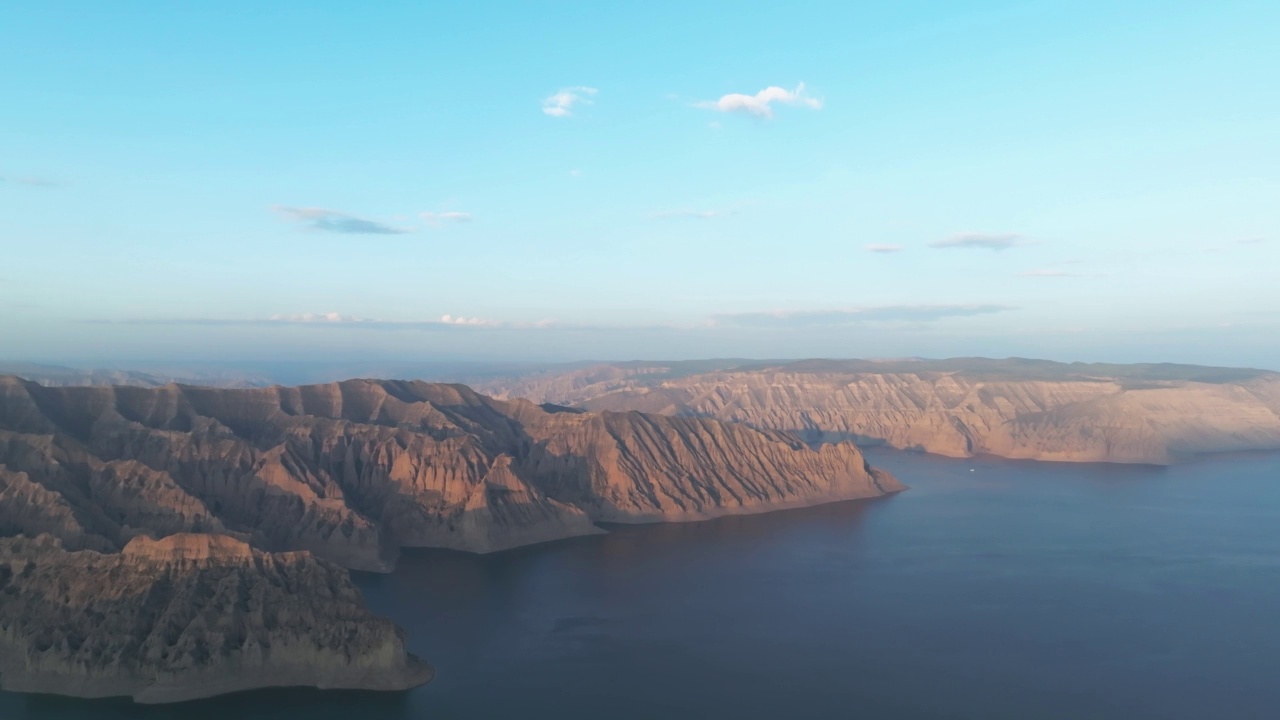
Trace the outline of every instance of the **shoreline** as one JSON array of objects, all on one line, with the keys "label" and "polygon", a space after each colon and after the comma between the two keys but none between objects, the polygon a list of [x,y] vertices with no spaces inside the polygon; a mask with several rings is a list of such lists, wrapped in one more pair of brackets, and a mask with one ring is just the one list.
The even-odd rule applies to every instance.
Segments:
[{"label": "shoreline", "polygon": [[122,692],[120,679],[106,677],[78,679],[52,673],[32,673],[5,667],[0,673],[0,691],[37,697],[66,698],[87,701],[117,701],[144,706],[174,705],[259,691],[282,690],[350,691],[388,693],[405,692],[428,684],[435,678],[436,670],[431,664],[409,652],[407,666],[395,678],[388,678],[384,672],[371,677],[345,679],[331,678],[317,682],[313,672],[292,668],[273,670],[262,668],[246,669],[231,677],[208,671],[202,672],[201,677],[184,679],[178,682],[156,682],[134,687]]}]

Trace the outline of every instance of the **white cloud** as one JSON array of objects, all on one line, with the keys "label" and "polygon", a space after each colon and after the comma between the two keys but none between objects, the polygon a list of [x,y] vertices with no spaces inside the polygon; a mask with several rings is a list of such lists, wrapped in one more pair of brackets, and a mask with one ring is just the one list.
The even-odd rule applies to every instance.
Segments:
[{"label": "white cloud", "polygon": [[592,104],[591,97],[597,94],[598,89],[584,86],[576,86],[562,89],[542,101],[542,111],[546,114],[553,117],[565,117],[572,114],[574,106],[579,105]]},{"label": "white cloud", "polygon": [[324,313],[306,313],[290,315],[276,314],[269,317],[269,321],[287,323],[348,323],[365,322],[364,319],[335,312],[326,312]]},{"label": "white cloud", "polygon": [[696,103],[697,107],[728,113],[741,112],[759,117],[768,118],[773,116],[773,104],[793,105],[818,110],[823,107],[822,101],[807,94],[804,83],[799,83],[794,91],[771,85],[753,95],[737,93],[726,94],[717,100]]},{"label": "white cloud", "polygon": [[904,249],[902,245],[892,244],[869,244],[863,247],[866,250],[875,253],[880,253],[884,254],[901,252]]},{"label": "white cloud", "polygon": [[489,327],[498,326],[504,324],[497,321],[478,317],[474,317],[454,316],[449,314],[445,314],[440,317],[439,322],[446,325],[481,326],[485,326]]},{"label": "white cloud", "polygon": [[386,320],[348,315],[336,312],[274,314],[266,317],[246,318],[191,317],[183,318],[135,318],[113,321],[89,320],[94,323],[118,323],[134,325],[254,326],[277,326],[300,325],[330,328],[348,328],[364,330],[447,330],[455,328],[480,328],[521,330],[554,327],[555,323],[548,321],[533,323],[515,323],[478,317],[456,316],[448,313],[431,320]]},{"label": "white cloud", "polygon": [[945,239],[930,243],[930,247],[937,248],[986,249],[999,251],[1027,244],[1026,240],[1021,235],[1004,233],[960,233]]},{"label": "white cloud", "polygon": [[422,220],[433,226],[438,226],[444,223],[465,223],[473,221],[473,217],[470,213],[455,211],[436,212],[423,212],[419,214]]}]

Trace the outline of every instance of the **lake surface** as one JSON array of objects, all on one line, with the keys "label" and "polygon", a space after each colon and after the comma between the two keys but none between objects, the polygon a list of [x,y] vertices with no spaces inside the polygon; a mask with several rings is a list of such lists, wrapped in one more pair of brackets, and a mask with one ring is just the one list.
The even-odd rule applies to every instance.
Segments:
[{"label": "lake surface", "polygon": [[957,460],[872,449],[871,461],[896,473],[912,490],[891,498],[702,523],[615,528],[610,535],[570,540],[485,557],[433,550],[407,553],[392,576],[357,575],[371,606],[407,628],[413,650],[437,666],[437,680],[424,688],[398,695],[270,691],[164,708],[0,694],[0,719],[261,718],[371,720],[482,718],[790,718],[1231,719],[1280,717],[1280,454],[1220,457],[1173,468],[1044,464],[987,459]]}]

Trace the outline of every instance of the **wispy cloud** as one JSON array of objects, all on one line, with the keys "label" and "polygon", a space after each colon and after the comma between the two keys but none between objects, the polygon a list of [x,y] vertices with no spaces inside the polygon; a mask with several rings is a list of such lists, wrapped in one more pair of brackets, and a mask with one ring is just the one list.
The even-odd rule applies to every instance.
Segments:
[{"label": "wispy cloud", "polygon": [[303,224],[309,230],[346,234],[404,234],[412,231],[411,230],[353,216],[337,211],[323,208],[309,207],[302,208],[276,205],[272,208],[275,212],[289,220]]},{"label": "wispy cloud", "polygon": [[440,323],[447,325],[455,325],[479,327],[497,327],[506,324],[498,321],[484,318],[476,317],[454,316],[449,314],[445,314],[440,317]]},{"label": "wispy cloud", "polygon": [[344,329],[367,331],[503,331],[518,332],[551,331],[576,333],[587,332],[714,332],[718,330],[769,329],[783,330],[815,327],[920,325],[951,318],[976,316],[1018,310],[1013,306],[990,304],[950,304],[946,305],[893,305],[827,310],[727,313],[713,315],[701,321],[683,324],[661,323],[643,324],[581,323],[546,320],[534,322],[501,320],[477,316],[445,314],[429,319],[405,320],[386,320],[334,312],[275,314],[265,317],[236,318],[218,317],[151,317],[112,319],[87,319],[82,322],[100,325],[236,327],[303,327],[338,332]]},{"label": "wispy cloud", "polygon": [[881,306],[834,310],[761,312],[751,313],[720,314],[712,317],[713,324],[724,326],[770,328],[856,325],[872,323],[908,322],[913,323],[931,322],[954,317],[967,317],[1004,312],[1018,309],[1011,306],[992,304],[959,304],[955,305],[907,305]]},{"label": "wispy cloud", "polygon": [[259,326],[307,326],[321,328],[346,328],[376,330],[443,330],[455,328],[482,328],[535,329],[552,327],[557,324],[547,321],[532,323],[514,323],[479,317],[444,314],[437,319],[417,320],[383,320],[333,312],[292,314],[274,314],[264,318],[226,318],[204,317],[168,318],[130,318],[118,320],[88,320],[93,324],[216,326],[240,327]]},{"label": "wispy cloud", "polygon": [[547,115],[554,117],[565,117],[573,114],[574,106],[593,104],[591,97],[595,96],[599,91],[595,88],[584,86],[575,86],[562,89],[542,100],[542,111]]},{"label": "wispy cloud", "polygon": [[1259,236],[1236,240],[1228,243],[1206,247],[1203,251],[1207,253],[1221,253],[1232,252],[1235,247],[1240,246],[1258,245],[1266,242],[1266,238]]},{"label": "wispy cloud", "polygon": [[930,247],[937,248],[986,249],[999,251],[1027,244],[1026,239],[1019,235],[1006,233],[960,233],[947,238],[930,243]]},{"label": "wispy cloud", "polygon": [[725,211],[713,210],[675,209],[673,210],[663,210],[651,212],[649,216],[652,219],[678,219],[682,218],[699,219],[709,219],[722,216],[727,214]]},{"label": "wispy cloud", "polygon": [[64,183],[58,181],[50,178],[37,176],[28,176],[8,177],[0,176],[0,183],[10,183],[34,187],[43,187],[48,188],[61,187]]},{"label": "wispy cloud", "polygon": [[1055,278],[1066,277],[1080,277],[1080,274],[1061,270],[1045,269],[1033,269],[1018,273],[1019,276],[1026,277],[1051,277]]},{"label": "wispy cloud", "polygon": [[337,324],[348,323],[365,322],[363,318],[332,312],[324,313],[307,313],[288,315],[276,314],[271,316],[266,320],[274,322],[304,324],[309,323],[332,323]]},{"label": "wispy cloud", "polygon": [[737,93],[727,94],[714,101],[705,101],[696,103],[697,107],[726,113],[739,112],[770,119],[774,115],[773,104],[779,104],[806,107],[817,111],[823,107],[822,101],[807,94],[804,83],[799,83],[793,91],[777,86],[770,86],[752,95]]},{"label": "wispy cloud", "polygon": [[418,215],[429,225],[436,226],[447,223],[467,223],[472,221],[473,217],[470,213],[455,211],[446,211],[444,212],[423,212]]},{"label": "wispy cloud", "polygon": [[869,244],[864,246],[864,249],[870,252],[886,254],[899,252],[904,249],[902,245],[894,244]]}]

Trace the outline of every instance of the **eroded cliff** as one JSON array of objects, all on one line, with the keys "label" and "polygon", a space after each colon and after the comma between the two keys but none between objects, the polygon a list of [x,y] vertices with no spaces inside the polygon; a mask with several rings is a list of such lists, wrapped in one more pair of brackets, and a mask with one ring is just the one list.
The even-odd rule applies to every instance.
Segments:
[{"label": "eroded cliff", "polygon": [[1280,374],[1263,371],[1167,365],[1137,366],[1062,364],[1043,361],[960,359],[948,361],[811,361],[777,364],[744,364],[711,370],[682,364],[634,363],[538,373],[486,382],[479,387],[500,397],[525,397],[537,402],[565,403],[593,410],[629,409],[664,414],[713,417],[768,428],[793,430],[809,441],[845,439],[954,456],[984,453],[1011,458],[1168,464],[1199,453],[1280,448]]},{"label": "eroded cliff", "polygon": [[345,570],[304,553],[265,554],[232,537],[203,534],[178,534],[158,541],[137,536],[118,553],[67,550],[51,535],[0,539],[0,685],[7,690],[99,697],[127,695],[143,703],[173,702],[268,686],[298,686],[392,690],[406,689],[430,681],[432,668],[406,651],[403,634],[390,620],[369,613]]},{"label": "eroded cliff", "polygon": [[834,444],[814,450],[792,434],[701,419],[648,416],[637,413],[590,413],[489,398],[460,385],[358,380],[315,386],[230,390],[171,385],[159,388],[46,387],[14,378],[0,379],[0,534],[51,533],[69,549],[118,550],[135,537],[180,532],[211,532],[237,537],[267,551],[305,550],[355,569],[388,570],[398,546],[431,546],[484,552],[552,539],[599,532],[594,521],[632,522],[693,519],[878,495],[901,489],[894,478],[869,467],[853,443]]}]

